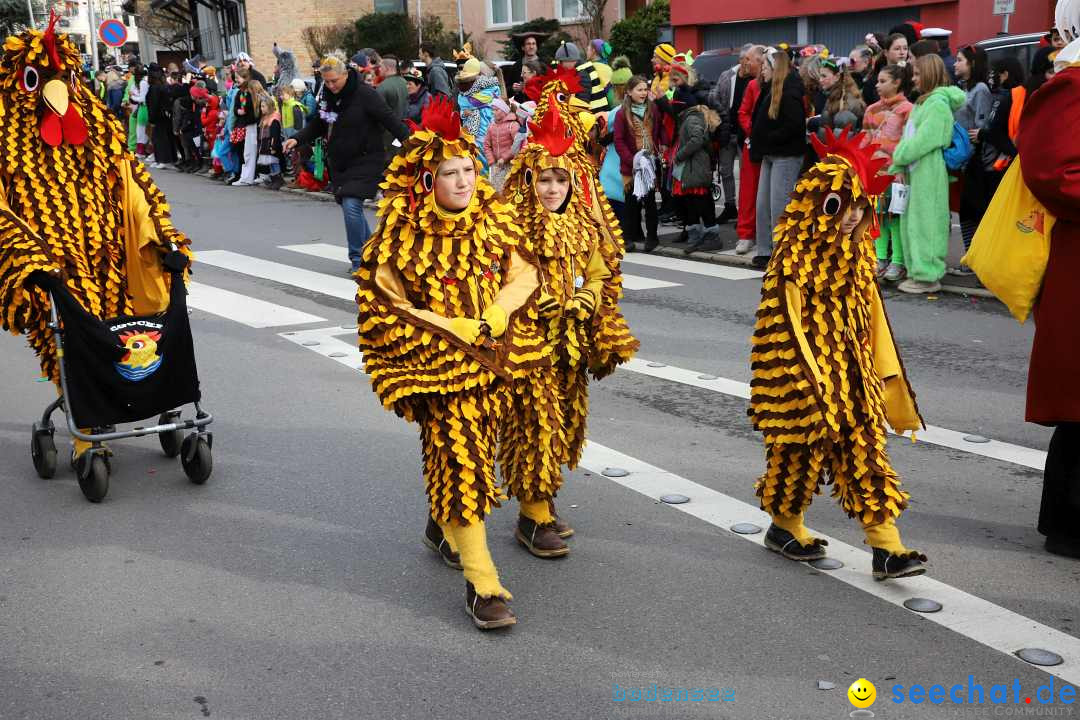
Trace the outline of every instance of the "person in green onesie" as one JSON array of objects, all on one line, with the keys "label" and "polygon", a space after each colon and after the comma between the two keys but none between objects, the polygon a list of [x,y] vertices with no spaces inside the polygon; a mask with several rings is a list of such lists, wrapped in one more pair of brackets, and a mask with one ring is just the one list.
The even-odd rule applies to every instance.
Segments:
[{"label": "person in green onesie", "polygon": [[909,277],[897,286],[900,291],[913,294],[939,292],[941,288],[940,279],[944,277],[951,225],[949,203],[949,177],[946,169],[943,152],[951,143],[954,123],[953,112],[964,105],[966,95],[961,89],[950,85],[943,61],[936,55],[927,55],[916,59],[913,79],[920,94],[904,130],[903,137],[893,153],[893,163],[888,172],[892,174],[902,173],[910,182],[910,194],[907,208],[900,221],[901,240]]}]

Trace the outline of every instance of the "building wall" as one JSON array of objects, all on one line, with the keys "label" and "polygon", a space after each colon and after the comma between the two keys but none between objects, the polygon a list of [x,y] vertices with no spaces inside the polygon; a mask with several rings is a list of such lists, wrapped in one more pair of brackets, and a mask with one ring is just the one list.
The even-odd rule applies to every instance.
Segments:
[{"label": "building wall", "polygon": [[[672,0],[672,20],[677,48],[699,51],[703,48],[705,26],[722,23],[903,8],[917,9],[923,24],[928,27],[942,27],[953,30],[952,43],[954,48],[993,36],[1002,29],[1002,18],[992,14],[993,0],[923,0],[916,2],[901,0],[774,0],[768,4],[756,0],[728,0],[722,4],[710,0]],[[1055,0],[1016,0],[1016,12],[1010,17],[1010,33],[1034,32],[1048,29],[1052,23]],[[877,30],[884,31],[889,28],[868,27],[867,31]],[[840,48],[839,52],[847,52],[851,48]]]},{"label": "building wall", "polygon": [[[247,0],[247,21],[250,52],[258,69],[268,75],[276,65],[272,50],[275,41],[283,49],[291,50],[297,56],[297,66],[301,75],[308,75],[314,60],[304,42],[302,35],[304,28],[312,26],[329,26],[352,23],[361,16],[374,11],[374,0]],[[457,0],[419,0],[419,10],[424,16],[435,15],[443,20],[444,27],[453,30],[457,28]],[[411,16],[416,17],[418,5],[417,0],[406,0],[405,7]]]},{"label": "building wall", "polygon": [[[552,18],[557,16],[556,0],[521,0],[524,4],[524,18],[515,18],[516,22],[503,26],[492,26],[489,17],[489,0],[462,0],[462,14],[466,31],[479,41],[487,60],[501,59],[501,41],[506,39],[510,25],[538,18]],[[618,0],[609,0],[604,14],[605,20],[605,33],[610,32],[611,26],[622,17],[621,13],[622,3]],[[563,26],[569,34],[577,38],[583,45],[589,38],[585,38],[586,30],[585,25],[563,22]],[[710,3],[714,0],[699,0]]]}]

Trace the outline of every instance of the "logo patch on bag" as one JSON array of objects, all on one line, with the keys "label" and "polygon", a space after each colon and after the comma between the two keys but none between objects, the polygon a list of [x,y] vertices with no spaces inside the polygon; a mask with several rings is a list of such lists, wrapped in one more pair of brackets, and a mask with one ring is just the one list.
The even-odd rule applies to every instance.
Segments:
[{"label": "logo patch on bag", "polygon": [[118,362],[114,363],[115,370],[127,380],[136,382],[141,381],[154,374],[162,364],[162,356],[158,354],[158,343],[162,337],[160,329],[154,330],[142,327],[137,327],[131,330],[121,333],[118,337],[121,344],[127,351],[126,355]]}]

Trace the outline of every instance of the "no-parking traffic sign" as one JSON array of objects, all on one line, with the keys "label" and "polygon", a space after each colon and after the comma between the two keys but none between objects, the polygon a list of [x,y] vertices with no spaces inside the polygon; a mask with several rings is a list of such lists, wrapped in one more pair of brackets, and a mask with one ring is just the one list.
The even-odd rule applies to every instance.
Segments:
[{"label": "no-parking traffic sign", "polygon": [[120,20],[114,19],[109,19],[102,22],[99,28],[99,37],[104,44],[110,47],[121,47],[127,42],[128,34],[126,27]]}]

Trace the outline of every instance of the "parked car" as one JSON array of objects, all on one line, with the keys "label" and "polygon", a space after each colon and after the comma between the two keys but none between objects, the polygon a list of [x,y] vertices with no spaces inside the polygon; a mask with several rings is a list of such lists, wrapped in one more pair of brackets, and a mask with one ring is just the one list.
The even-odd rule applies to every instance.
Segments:
[{"label": "parked car", "polygon": [[704,80],[710,85],[714,85],[721,74],[726,70],[738,64],[740,48],[726,48],[722,49],[705,50],[694,58],[693,68],[699,79]]},{"label": "parked car", "polygon": [[1035,54],[1043,44],[1046,32],[1040,33],[1033,33],[1009,35],[1001,35],[980,41],[976,45],[987,53],[988,59],[991,64],[996,60],[1008,56],[1017,57],[1027,73],[1029,71]]}]

